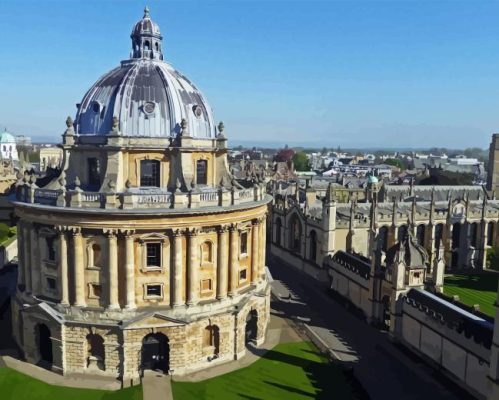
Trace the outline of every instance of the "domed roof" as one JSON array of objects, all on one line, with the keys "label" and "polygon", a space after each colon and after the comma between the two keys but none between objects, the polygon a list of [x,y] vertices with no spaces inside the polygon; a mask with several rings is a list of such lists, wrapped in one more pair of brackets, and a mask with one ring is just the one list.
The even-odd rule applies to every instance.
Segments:
[{"label": "domed roof", "polygon": [[15,137],[10,133],[5,130],[5,131],[1,133],[0,138],[0,143],[15,143],[16,141]]},{"label": "domed roof", "polygon": [[379,181],[377,177],[373,175],[369,175],[367,181],[368,184],[372,184],[380,182]]},{"label": "domed roof", "polygon": [[147,5],[144,10],[144,14],[143,19],[137,22],[132,30],[131,37],[133,40],[134,36],[139,36],[145,34],[161,36],[160,30],[158,24],[152,21],[150,17],[150,13]]},{"label": "domed roof", "polygon": [[75,123],[76,133],[82,135],[107,135],[112,129],[113,117],[118,118],[118,130],[122,136],[155,137],[166,137],[175,136],[179,133],[182,120],[186,119],[188,135],[197,138],[216,138],[216,131],[211,108],[202,94],[191,81],[163,60],[161,37],[159,27],[150,20],[148,9],[146,8],[144,18],[135,25],[131,35],[133,48],[131,59],[126,61],[100,78],[85,95],[79,105]]}]

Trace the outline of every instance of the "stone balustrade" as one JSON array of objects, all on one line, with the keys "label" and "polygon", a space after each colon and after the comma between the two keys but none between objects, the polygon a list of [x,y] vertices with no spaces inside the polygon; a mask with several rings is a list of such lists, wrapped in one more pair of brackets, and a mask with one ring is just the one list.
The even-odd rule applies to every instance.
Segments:
[{"label": "stone balustrade", "polygon": [[92,192],[84,191],[78,188],[74,190],[52,189],[37,188],[29,183],[18,186],[16,201],[62,207],[82,208],[131,209],[151,208],[172,209],[216,207],[223,207],[263,200],[266,195],[266,189],[264,184],[256,185],[252,188],[242,189],[228,189],[222,188],[207,190],[195,190],[187,192],[170,192],[165,189],[157,188],[133,188],[120,193],[104,192]]}]

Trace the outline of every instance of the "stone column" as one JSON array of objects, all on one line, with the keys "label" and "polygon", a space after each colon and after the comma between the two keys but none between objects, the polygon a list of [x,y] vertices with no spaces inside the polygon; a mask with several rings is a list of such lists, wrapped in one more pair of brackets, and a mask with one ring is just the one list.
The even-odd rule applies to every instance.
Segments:
[{"label": "stone column", "polygon": [[30,256],[30,262],[32,274],[31,278],[32,282],[32,293],[37,294],[42,292],[42,268],[39,256],[38,238],[38,234],[36,229],[33,225],[30,230],[30,245],[31,249]]},{"label": "stone column", "polygon": [[261,253],[259,250],[259,243],[261,235],[260,221],[257,218],[252,225],[252,244],[251,267],[251,283],[256,284],[259,279],[261,264]]},{"label": "stone column", "polygon": [[125,266],[126,272],[126,309],[132,309],[136,307],[135,300],[135,263],[134,246],[134,242],[133,231],[124,231],[125,235],[125,239],[126,247],[125,252],[126,262]]},{"label": "stone column", "polygon": [[61,303],[64,307],[69,305],[68,282],[68,268],[67,241],[64,228],[59,226],[58,230],[59,236],[59,268],[61,280]]},{"label": "stone column", "polygon": [[83,250],[83,246],[82,239],[81,228],[73,228],[72,232],[73,234],[73,243],[74,265],[74,279],[75,301],[74,305],[80,307],[86,307],[85,294],[85,284]]},{"label": "stone column", "polygon": [[198,230],[194,228],[189,231],[188,264],[188,279],[187,302],[188,305],[193,305],[197,304],[199,295],[199,261],[198,242],[197,238]]},{"label": "stone column", "polygon": [[182,264],[183,262],[182,257],[183,253],[182,244],[182,239],[183,231],[179,230],[175,230],[173,233],[174,239],[174,271],[173,294],[173,306],[176,307],[183,305],[183,277]]},{"label": "stone column", "polygon": [[234,296],[237,290],[238,282],[238,232],[237,225],[233,224],[230,228],[230,253],[229,276],[229,283],[228,296]]},{"label": "stone column", "polygon": [[31,294],[32,290],[32,267],[30,257],[30,229],[29,225],[25,223],[22,230],[23,234],[23,240],[24,262],[25,279],[26,285],[26,292]]},{"label": "stone column", "polygon": [[218,232],[218,249],[217,256],[218,254],[217,267],[217,299],[223,299],[227,297],[228,273],[229,267],[228,263],[229,261],[228,252],[229,254],[228,231],[227,226],[221,226]]},{"label": "stone column", "polygon": [[267,228],[266,223],[266,219],[264,216],[261,220],[260,226],[261,234],[260,239],[261,243],[260,248],[261,259],[260,266],[260,278],[258,279],[262,279],[265,275],[266,257],[266,234]]},{"label": "stone column", "polygon": [[112,230],[105,231],[108,238],[108,298],[109,303],[108,306],[111,309],[119,309],[118,288],[118,255],[117,240],[116,231]]}]

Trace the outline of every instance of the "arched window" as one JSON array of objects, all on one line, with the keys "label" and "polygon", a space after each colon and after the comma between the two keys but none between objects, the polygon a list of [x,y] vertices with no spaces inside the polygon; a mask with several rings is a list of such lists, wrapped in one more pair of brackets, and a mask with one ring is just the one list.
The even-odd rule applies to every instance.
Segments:
[{"label": "arched window", "polygon": [[489,222],[487,226],[487,245],[489,246],[493,246],[494,240],[493,235],[494,237],[494,224],[493,222]]},{"label": "arched window", "polygon": [[100,369],[104,370],[105,362],[105,353],[104,340],[101,335],[95,334],[88,334],[87,337],[88,359],[87,367],[96,367]]},{"label": "arched window", "polygon": [[290,240],[290,247],[292,251],[299,253],[301,253],[301,241],[302,229],[301,224],[297,216],[295,215],[292,219],[291,223]]},{"label": "arched window", "polygon": [[317,254],[317,235],[315,230],[310,231],[309,244],[309,258],[314,262],[316,262]]},{"label": "arched window", "polygon": [[281,245],[282,227],[282,222],[281,218],[277,218],[276,223],[276,236],[275,240],[276,244],[280,246]]},{"label": "arched window", "polygon": [[387,251],[388,239],[388,228],[385,226],[384,226],[379,229],[378,238],[378,251],[379,249],[385,252]]},{"label": "arched window", "polygon": [[459,248],[460,242],[461,224],[459,223],[455,223],[453,224],[452,237],[452,249],[454,249]]},{"label": "arched window", "polygon": [[101,248],[98,244],[93,244],[92,247],[93,262],[93,266],[101,266],[102,257],[102,253]]},{"label": "arched window", "polygon": [[207,263],[212,263],[213,261],[212,247],[212,243],[209,241],[204,241],[206,242],[202,243],[201,248],[202,262]]},{"label": "arched window", "polygon": [[203,347],[213,347],[214,349],[214,353],[216,356],[219,352],[219,344],[220,338],[219,327],[216,325],[209,325],[204,328],[203,335]]},{"label": "arched window", "polygon": [[443,235],[443,224],[437,224],[435,227],[435,249],[438,251],[442,245]]},{"label": "arched window", "polygon": [[51,261],[54,261],[55,259],[55,251],[54,242],[55,238],[52,236],[47,236],[45,239],[46,243],[47,253],[47,259]]},{"label": "arched window", "polygon": [[140,164],[141,165],[140,185],[142,187],[160,187],[160,162],[157,160],[142,160]]},{"label": "arched window", "polygon": [[150,50],[150,43],[149,41],[145,41],[144,44],[144,49],[146,50]]},{"label": "arched window", "polygon": [[417,243],[424,247],[425,243],[425,225],[422,224],[417,227],[416,238],[417,236]]},{"label": "arched window", "polygon": [[159,45],[156,41],[155,46],[156,51],[159,51]]},{"label": "arched window", "polygon": [[398,241],[402,241],[407,235],[408,229],[406,225],[401,225],[398,229]]},{"label": "arched window", "polygon": [[247,254],[248,234],[247,232],[242,232],[240,235],[240,254]]},{"label": "arched window", "polygon": [[470,242],[470,244],[471,246],[476,248],[477,246],[477,238],[478,228],[477,223],[472,223],[468,225],[468,235]]},{"label": "arched window", "polygon": [[198,160],[196,163],[196,183],[199,185],[206,185],[207,183],[207,161],[205,160]]}]

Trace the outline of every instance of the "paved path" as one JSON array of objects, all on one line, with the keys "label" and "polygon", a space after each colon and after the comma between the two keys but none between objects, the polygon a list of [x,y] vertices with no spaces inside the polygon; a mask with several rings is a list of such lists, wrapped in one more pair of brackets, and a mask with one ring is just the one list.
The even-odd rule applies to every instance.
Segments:
[{"label": "paved path", "polygon": [[142,379],[143,400],[173,400],[172,390],[171,385],[171,377],[162,373],[154,372],[156,371],[146,370]]},{"label": "paved path", "polygon": [[319,336],[344,364],[352,367],[355,375],[369,394],[372,400],[392,398],[408,400],[417,399],[467,399],[471,397],[425,364],[401,351],[389,341],[386,334],[375,329],[359,319],[328,296],[318,282],[301,272],[276,260],[271,260],[268,265],[273,278],[272,286],[273,294],[285,298],[281,301],[275,301],[273,307],[277,312],[290,318],[304,321]]}]

